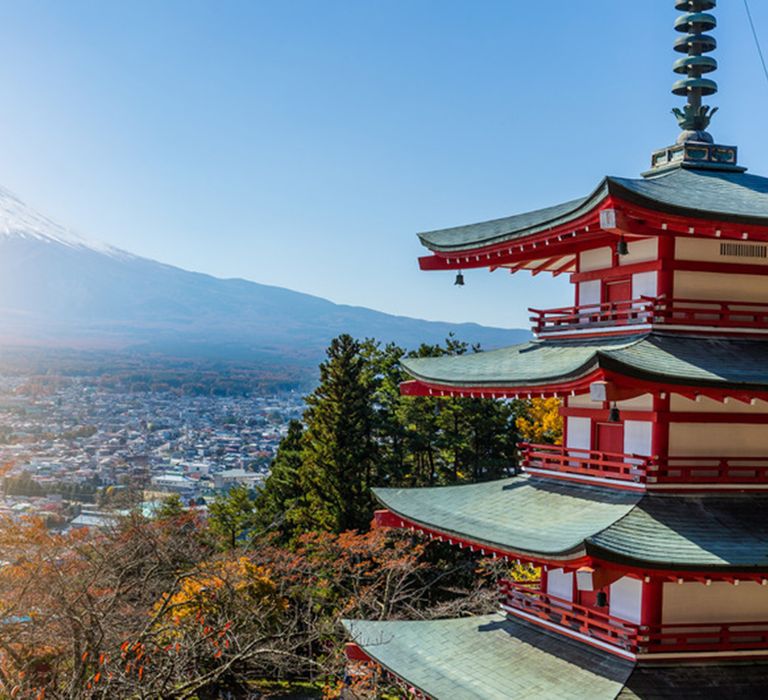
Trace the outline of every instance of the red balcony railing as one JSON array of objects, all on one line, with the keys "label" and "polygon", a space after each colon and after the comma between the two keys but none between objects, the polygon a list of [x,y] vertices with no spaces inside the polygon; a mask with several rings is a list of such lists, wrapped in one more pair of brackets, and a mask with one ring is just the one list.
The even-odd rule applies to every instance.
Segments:
[{"label": "red balcony railing", "polygon": [[521,612],[540,619],[544,622],[559,626],[565,631],[569,630],[598,640],[633,653],[637,653],[637,643],[640,629],[638,625],[593,608],[580,605],[540,591],[540,582],[528,583],[519,583],[504,579],[499,582],[502,609],[510,613]]},{"label": "red balcony railing", "polygon": [[538,469],[567,475],[586,476],[645,484],[649,473],[656,469],[652,457],[635,455],[576,449],[561,446],[541,444],[519,443],[520,463],[525,470]]},{"label": "red balcony railing", "polygon": [[642,323],[648,323],[652,316],[655,303],[655,299],[642,299],[567,307],[545,310],[529,308],[530,313],[535,314],[530,319],[533,324],[533,332],[537,334],[575,330],[580,330],[586,328],[612,327],[618,325],[634,325]]},{"label": "red balcony railing", "polygon": [[656,298],[644,297],[641,299],[653,302],[652,322],[692,326],[712,326],[728,328],[768,329],[768,304],[745,302],[699,300],[683,298],[666,299],[662,297]]},{"label": "red balcony railing", "polygon": [[726,484],[753,485],[768,485],[768,457],[719,457],[715,456],[701,457],[676,456],[667,458],[666,462],[653,465],[653,475],[647,481],[663,484],[705,484],[720,485]]},{"label": "red balcony railing", "polygon": [[768,622],[734,622],[682,623],[645,626],[614,616],[600,610],[582,605],[540,591],[540,582],[520,583],[502,579],[499,584],[502,609],[512,614],[523,613],[550,625],[561,628],[563,632],[574,632],[634,654],[695,654],[700,652],[747,651],[760,651],[768,649]]},{"label": "red balcony railing", "polygon": [[650,653],[677,653],[717,651],[755,651],[768,649],[768,622],[731,622],[729,623],[688,623],[670,624],[641,628],[641,635],[638,642],[640,651]]},{"label": "red balcony railing", "polygon": [[572,331],[594,328],[637,325],[642,324],[660,324],[733,329],[768,329],[768,304],[746,302],[701,300],[682,298],[673,298],[641,296],[637,299],[543,310],[530,308],[533,333],[540,334]]},{"label": "red balcony railing", "polygon": [[708,485],[714,488],[725,485],[754,486],[768,486],[768,457],[673,456],[661,461],[654,457],[577,449],[547,444],[519,443],[520,466],[528,472],[539,470],[569,478],[590,477],[644,485],[651,488],[656,485],[698,485]]}]

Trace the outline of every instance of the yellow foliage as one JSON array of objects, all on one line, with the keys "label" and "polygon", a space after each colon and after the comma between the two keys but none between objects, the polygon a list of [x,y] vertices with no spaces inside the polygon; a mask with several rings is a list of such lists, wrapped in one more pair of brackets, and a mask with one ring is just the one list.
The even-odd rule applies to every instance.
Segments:
[{"label": "yellow foliage", "polygon": [[175,593],[165,596],[156,604],[155,612],[165,605],[170,612],[173,622],[177,625],[191,619],[197,620],[201,614],[205,615],[218,608],[233,603],[239,606],[247,606],[251,609],[273,609],[282,607],[282,602],[278,600],[276,586],[267,570],[255,564],[246,556],[235,559],[202,563],[195,572],[183,580]]},{"label": "yellow foliage", "polygon": [[506,578],[519,583],[526,582],[532,582],[540,580],[541,576],[541,569],[530,565],[524,564],[518,561],[512,567],[507,573]]},{"label": "yellow foliage", "polygon": [[527,412],[516,419],[516,427],[520,437],[524,441],[534,443],[551,443],[557,445],[562,444],[563,426],[562,418],[559,413],[560,400],[556,398],[541,399],[535,398],[527,402]]}]

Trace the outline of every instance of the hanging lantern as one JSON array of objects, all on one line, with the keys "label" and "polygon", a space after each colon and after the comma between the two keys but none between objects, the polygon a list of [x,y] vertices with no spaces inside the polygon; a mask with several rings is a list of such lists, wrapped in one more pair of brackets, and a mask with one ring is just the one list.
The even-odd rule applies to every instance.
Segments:
[{"label": "hanging lantern", "polygon": [[626,241],[623,236],[616,242],[616,253],[620,256],[625,256],[629,254],[628,245]]},{"label": "hanging lantern", "polygon": [[463,271],[459,271],[456,276],[456,278],[454,284],[456,286],[464,286],[465,282],[464,281]]}]

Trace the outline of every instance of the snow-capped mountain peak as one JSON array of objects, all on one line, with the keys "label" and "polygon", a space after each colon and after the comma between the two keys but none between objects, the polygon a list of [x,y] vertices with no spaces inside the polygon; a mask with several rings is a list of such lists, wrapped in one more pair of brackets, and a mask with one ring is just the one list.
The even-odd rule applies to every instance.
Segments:
[{"label": "snow-capped mountain peak", "polygon": [[34,239],[45,242],[58,244],[79,249],[88,249],[115,257],[135,257],[131,254],[102,242],[87,239],[33,209],[7,189],[0,187],[0,237],[7,238],[21,238]]}]

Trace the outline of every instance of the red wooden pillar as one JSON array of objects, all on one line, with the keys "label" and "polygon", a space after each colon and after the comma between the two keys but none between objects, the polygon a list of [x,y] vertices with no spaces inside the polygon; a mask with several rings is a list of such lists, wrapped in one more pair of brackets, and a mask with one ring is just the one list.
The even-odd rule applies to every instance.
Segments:
[{"label": "red wooden pillar", "polygon": [[653,396],[653,410],[656,414],[656,418],[652,428],[651,452],[663,469],[668,462],[669,452],[670,410],[670,395],[668,391],[666,393]]},{"label": "red wooden pillar", "polygon": [[661,262],[661,266],[658,273],[658,279],[657,292],[658,296],[665,296],[667,300],[673,299],[674,289],[674,267],[675,245],[675,238],[669,233],[659,236],[658,251],[658,257]]},{"label": "red wooden pillar", "polygon": [[660,625],[662,621],[662,610],[663,580],[658,578],[652,578],[643,581],[640,622],[641,626],[652,627]]}]

